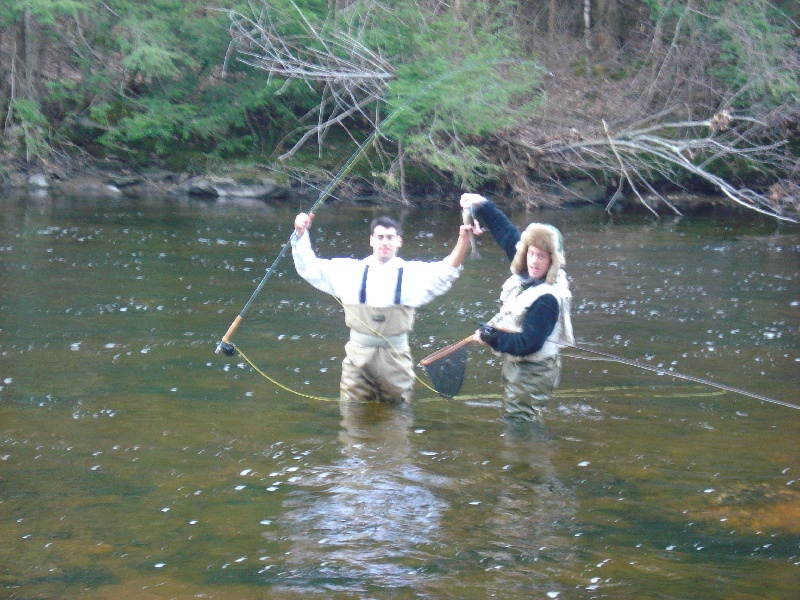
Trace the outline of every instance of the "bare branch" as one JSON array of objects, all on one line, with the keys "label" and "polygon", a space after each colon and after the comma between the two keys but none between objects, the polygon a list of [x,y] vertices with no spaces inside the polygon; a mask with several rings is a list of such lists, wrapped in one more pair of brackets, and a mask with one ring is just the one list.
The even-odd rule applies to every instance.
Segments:
[{"label": "bare branch", "polygon": [[[647,204],[639,193],[629,174],[625,164],[619,154],[610,135],[606,122],[603,119],[602,123],[611,149],[618,161],[623,175],[630,185],[632,189],[643,205],[657,216],[657,213]],[[607,211],[611,208],[611,202],[607,207]]]},{"label": "bare branch", "polygon": [[320,120],[318,125],[306,131],[299,141],[295,144],[293,148],[279,157],[279,160],[282,162],[292,157],[312,135],[319,134],[326,129],[335,124],[339,124],[345,119],[354,113],[363,109],[363,105],[358,105],[352,107],[346,111],[340,113],[334,118],[329,119],[323,122]]},{"label": "bare branch", "polygon": [[[737,205],[781,220],[798,222],[793,218],[782,214],[780,209],[770,197],[747,188],[739,188],[714,171],[713,164],[736,160],[767,173],[791,172],[791,158],[778,152],[785,142],[760,143],[753,128],[759,125],[757,120],[747,117],[738,117],[724,111],[706,120],[669,122],[657,124],[638,130],[623,130],[613,134],[603,119],[603,135],[598,131],[595,137],[585,137],[573,129],[563,135],[539,142],[527,139],[522,135],[505,138],[505,141],[536,156],[536,169],[542,172],[549,168],[613,174],[627,181],[638,198],[649,210],[653,210],[643,199],[634,182],[634,177],[654,191],[647,179],[671,179],[671,173],[676,170],[695,176],[713,185],[719,192]],[[620,194],[616,194],[608,206],[609,210]],[[678,210],[665,201],[674,211]]]},{"label": "bare branch", "polygon": [[[347,118],[359,113],[367,117],[365,109],[370,103],[383,99],[388,82],[396,76],[392,65],[377,52],[363,44],[359,39],[366,24],[362,22],[348,24],[353,33],[328,25],[316,26],[293,0],[289,0],[296,14],[284,15],[267,0],[250,3],[251,16],[232,10],[226,10],[231,22],[230,34],[237,51],[239,61],[274,76],[285,78],[287,82],[299,80],[320,93],[317,124],[309,127],[291,149],[280,157],[282,161],[294,155],[312,136],[316,135],[321,146],[326,132],[334,125],[342,125]],[[283,26],[288,23],[302,26],[302,34],[287,34]]]}]

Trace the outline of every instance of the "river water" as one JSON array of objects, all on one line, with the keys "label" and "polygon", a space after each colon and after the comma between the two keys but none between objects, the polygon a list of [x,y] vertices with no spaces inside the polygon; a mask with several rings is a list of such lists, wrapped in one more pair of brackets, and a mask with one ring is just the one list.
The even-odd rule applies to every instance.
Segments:
[{"label": "river water", "polygon": [[[346,331],[340,305],[299,279],[288,256],[281,262],[232,338],[247,357],[215,354],[214,348],[290,235],[301,200],[280,203],[47,197],[1,198],[0,202],[0,598],[704,598],[794,598],[800,585],[800,410],[573,350],[565,351],[563,378],[543,432],[508,427],[501,418],[499,362],[484,348],[471,347],[461,396],[446,400],[431,392],[422,369],[414,403],[405,409],[372,404],[341,409],[335,399]],[[747,213],[653,219],[650,215],[610,216],[597,207],[512,214],[514,222],[549,221],[562,229],[574,298],[573,321],[579,346],[794,404],[800,400],[800,228]],[[450,292],[419,311],[412,347],[416,359],[464,337],[492,314],[508,265],[488,235],[481,240],[482,259],[470,261]],[[321,256],[365,256],[373,207],[324,206],[316,220],[312,238]],[[448,254],[461,217],[455,209],[389,211],[405,223],[404,258],[439,259]]]}]

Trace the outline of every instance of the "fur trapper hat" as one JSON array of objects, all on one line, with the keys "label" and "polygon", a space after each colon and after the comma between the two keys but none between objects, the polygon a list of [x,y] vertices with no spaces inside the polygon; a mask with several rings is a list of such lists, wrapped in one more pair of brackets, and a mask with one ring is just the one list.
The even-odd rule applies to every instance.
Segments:
[{"label": "fur trapper hat", "polygon": [[520,240],[516,246],[516,254],[511,264],[511,272],[515,274],[527,274],[527,251],[529,246],[535,246],[550,253],[551,259],[551,264],[546,275],[546,283],[554,284],[558,271],[566,265],[563,249],[563,240],[560,231],[549,224],[532,223],[522,232]]}]

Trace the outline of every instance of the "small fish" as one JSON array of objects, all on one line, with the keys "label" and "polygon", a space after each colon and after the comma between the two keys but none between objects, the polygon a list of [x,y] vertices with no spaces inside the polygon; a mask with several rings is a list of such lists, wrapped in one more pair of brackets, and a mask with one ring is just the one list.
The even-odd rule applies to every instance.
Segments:
[{"label": "small fish", "polygon": [[[470,210],[466,208],[462,208],[462,223],[466,225],[472,225],[475,230],[479,232],[481,231],[478,222],[474,218]],[[481,257],[477,247],[477,243],[473,231],[469,231],[469,237],[471,248],[470,259],[480,259]]]}]

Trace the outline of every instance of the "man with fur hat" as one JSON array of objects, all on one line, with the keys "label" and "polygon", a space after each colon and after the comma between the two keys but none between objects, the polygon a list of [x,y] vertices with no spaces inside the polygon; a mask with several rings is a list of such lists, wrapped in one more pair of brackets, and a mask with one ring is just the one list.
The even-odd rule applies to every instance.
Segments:
[{"label": "man with fur hat", "polygon": [[474,341],[491,347],[494,352],[503,358],[502,378],[504,387],[504,408],[509,417],[530,421],[542,422],[546,401],[550,398],[560,379],[560,346],[573,344],[574,340],[570,316],[571,294],[564,268],[565,262],[561,233],[549,224],[532,223],[521,233],[494,203],[477,194],[462,194],[461,209],[470,211],[475,220],[480,219],[490,231],[511,262],[511,277],[504,283],[500,296],[501,308],[497,315],[475,332]]}]

